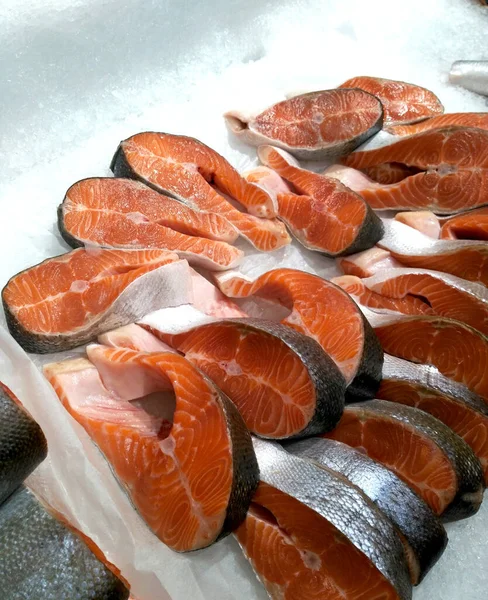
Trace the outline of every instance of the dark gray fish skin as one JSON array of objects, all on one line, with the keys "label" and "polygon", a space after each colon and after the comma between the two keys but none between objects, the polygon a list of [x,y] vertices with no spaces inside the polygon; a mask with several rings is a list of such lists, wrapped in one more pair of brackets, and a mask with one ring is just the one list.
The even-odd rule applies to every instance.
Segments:
[{"label": "dark gray fish skin", "polygon": [[287,451],[301,458],[310,460],[319,465],[340,473],[372,500],[400,532],[410,547],[407,553],[407,561],[413,553],[414,560],[410,566],[412,584],[417,585],[440,558],[447,544],[447,534],[439,519],[425,502],[396,475],[390,470],[361,452],[341,442],[324,438],[310,438],[308,439],[283,444]]},{"label": "dark gray fish skin", "polygon": [[5,385],[0,382],[0,504],[22,483],[47,456],[47,441],[40,427],[20,405],[13,393]]},{"label": "dark gray fish skin", "polygon": [[[453,63],[449,74],[449,82],[462,87],[468,90],[481,95],[488,96],[488,61],[459,60]],[[485,4],[488,2],[482,2]]]},{"label": "dark gray fish skin", "polygon": [[346,256],[360,252],[371,248],[384,237],[384,227],[382,221],[369,205],[367,205],[367,213],[360,230],[356,238],[350,246],[339,254],[327,255],[332,258],[336,258],[342,256]]},{"label": "dark gray fish skin", "polygon": [[357,411],[366,418],[378,415],[395,420],[409,427],[414,428],[420,433],[430,438],[442,451],[449,459],[457,476],[458,486],[454,499],[441,516],[443,522],[450,522],[466,518],[477,513],[483,500],[484,484],[483,473],[480,462],[471,449],[462,439],[443,423],[431,415],[419,409],[413,407],[376,399],[360,403],[351,404],[347,409]]},{"label": "dark gray fish skin", "polygon": [[262,481],[293,497],[322,516],[348,538],[376,567],[395,588],[401,600],[411,599],[412,591],[408,569],[402,544],[391,523],[359,489],[337,473],[327,468],[293,456],[276,443],[253,438],[253,442],[260,470]]},{"label": "dark gray fish skin", "polygon": [[22,486],[0,507],[0,575],[2,600],[117,600],[126,600],[129,596],[129,592],[118,578],[98,560],[81,539],[46,511],[31,492]]}]

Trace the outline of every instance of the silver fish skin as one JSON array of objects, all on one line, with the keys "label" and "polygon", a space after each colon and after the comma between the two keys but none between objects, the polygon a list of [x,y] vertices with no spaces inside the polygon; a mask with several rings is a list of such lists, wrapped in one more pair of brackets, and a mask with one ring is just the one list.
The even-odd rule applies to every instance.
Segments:
[{"label": "silver fish skin", "polygon": [[449,79],[450,83],[460,86],[468,90],[481,95],[488,96],[488,61],[460,60],[454,62],[451,67],[449,75]]},{"label": "silver fish skin", "polygon": [[319,514],[349,539],[376,567],[395,588],[401,600],[409,600],[412,595],[409,573],[402,545],[391,523],[361,491],[340,475],[325,467],[321,467],[292,455],[276,443],[253,438],[253,444],[259,466],[261,480],[282,492],[291,496]]},{"label": "silver fish skin", "polygon": [[0,508],[0,575],[2,600],[24,600],[28,599],[45,600],[126,600],[129,596],[129,592],[121,581],[106,567],[100,562],[80,538],[47,512],[32,493],[23,486],[17,489]]},{"label": "silver fish skin", "polygon": [[47,441],[40,427],[22,407],[12,391],[0,382],[0,504],[24,481],[45,458],[47,454]]},{"label": "silver fish skin", "polygon": [[447,534],[440,520],[423,500],[404,482],[390,470],[361,452],[341,442],[324,438],[313,437],[303,440],[283,444],[286,450],[296,456],[313,461],[314,463],[340,473],[372,500],[376,505],[390,520],[404,538],[408,546],[405,553],[409,564],[412,583],[417,586],[439,559],[448,543]]}]

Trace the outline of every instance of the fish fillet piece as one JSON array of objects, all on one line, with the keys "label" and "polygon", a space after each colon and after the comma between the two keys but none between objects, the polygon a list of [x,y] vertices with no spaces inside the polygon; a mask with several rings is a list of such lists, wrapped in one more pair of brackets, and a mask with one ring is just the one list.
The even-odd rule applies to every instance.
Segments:
[{"label": "fish fillet piece", "polygon": [[219,288],[227,295],[236,298],[248,297],[253,295],[277,302],[287,308],[291,313],[280,322],[316,340],[334,361],[344,376],[348,386],[347,393],[348,397],[364,398],[373,398],[381,378],[382,350],[372,329],[355,303],[339,287],[317,276],[293,269],[277,269],[261,275],[254,282],[235,272],[229,272],[227,277],[217,277]]},{"label": "fish fillet piece", "polygon": [[77,249],[63,255],[49,259],[12,277],[2,291],[3,304],[8,326],[11,334],[26,351],[43,353],[66,350],[86,343],[105,331],[131,322],[158,308],[177,305],[187,302],[191,287],[188,263],[179,259],[176,254],[160,250],[141,250]]},{"label": "fish fillet piece", "polygon": [[[369,278],[361,280],[362,284],[373,293],[399,302],[413,298],[418,299],[424,304],[431,307],[433,313],[463,322],[478,330],[488,336],[488,292],[485,286],[477,283],[473,283],[451,275],[424,269],[413,269],[399,268],[381,271]],[[398,312],[406,312],[401,310],[399,305]],[[361,300],[361,304],[369,305]]]},{"label": "fish fillet piece", "polygon": [[367,307],[374,311],[383,312],[390,312],[391,311],[409,315],[430,314],[435,314],[435,311],[425,302],[421,299],[410,294],[406,294],[400,298],[394,297],[387,297],[367,287],[365,279],[350,275],[346,275],[334,278],[330,281],[343,289],[359,304]]},{"label": "fish fillet piece", "polygon": [[381,399],[416,407],[432,415],[447,425],[469,445],[479,460],[483,469],[485,485],[488,485],[488,407],[482,398],[473,393],[465,386],[443,376],[435,367],[427,365],[418,365],[386,354],[383,370],[383,377],[377,397]]},{"label": "fish fillet piece", "polygon": [[412,407],[380,400],[371,400],[347,406],[341,420],[335,429],[323,436],[342,442],[359,449],[373,459],[383,464],[409,485],[445,522],[469,517],[477,512],[482,500],[484,488],[483,474],[480,463],[469,446],[447,426],[429,414]]},{"label": "fish fillet piece", "polygon": [[[293,186],[297,193],[276,193],[280,218],[285,222],[295,237],[308,249],[319,251],[330,257],[357,252],[373,246],[381,237],[383,233],[381,222],[360,196],[333,178],[323,176],[301,168],[292,157],[282,150],[267,146],[260,146],[257,152],[262,163],[275,171]],[[263,176],[261,171],[254,176],[269,190],[270,177]]]},{"label": "fish fillet piece", "polygon": [[151,332],[180,352],[210,378],[234,402],[251,432],[266,438],[285,439],[291,437],[301,437],[333,428],[340,418],[344,404],[345,380],[333,361],[314,340],[284,325],[260,319],[245,318],[218,320],[193,326],[189,323],[184,332],[170,334],[171,325],[148,326]]},{"label": "fish fillet piece", "polygon": [[355,599],[368,600],[406,600],[411,598],[411,586],[402,546],[391,523],[361,491],[337,473],[292,455],[275,444],[255,439],[254,445],[260,469],[261,482],[245,521],[236,532],[237,540],[271,598],[277,600]]},{"label": "fish fillet piece", "polygon": [[[276,250],[290,243],[290,238],[283,223],[271,218],[264,218],[243,212],[237,208],[229,201],[229,197],[234,199],[263,216],[276,217],[276,208],[270,196],[263,190],[247,182],[219,155],[199,141],[182,136],[149,132],[134,135],[121,143],[112,161],[111,168],[116,176],[127,177],[139,180],[160,192],[171,195],[192,208],[209,213],[216,213],[228,220],[241,235],[260,251]],[[211,187],[210,182],[218,188]]]},{"label": "fish fillet piece", "polygon": [[47,441],[41,429],[24,408],[20,401],[7,386],[0,382],[0,506],[7,497],[24,481],[47,456]]},{"label": "fish fillet piece", "polygon": [[419,172],[419,170],[414,167],[409,167],[400,163],[390,162],[366,168],[363,171],[369,178],[378,183],[385,185],[394,184],[400,182],[409,176]]},{"label": "fish fillet piece", "polygon": [[488,338],[477,330],[459,321],[440,316],[423,315],[413,316],[400,315],[396,316],[377,315],[373,314],[367,318],[372,324],[385,352],[415,363],[433,365],[445,376],[463,384],[488,402]]},{"label": "fish fillet piece", "polygon": [[398,221],[392,220],[383,220],[385,234],[378,244],[381,248],[388,251],[393,259],[405,266],[433,270],[451,274],[466,280],[481,283],[488,285],[488,244],[482,241],[466,240],[436,240]]},{"label": "fish fillet piece", "polygon": [[[107,458],[120,482],[124,485],[135,507],[158,538],[175,551],[182,552],[206,547],[232,531],[243,520],[258,482],[258,471],[250,437],[235,407],[203,374],[184,358],[174,353],[142,353],[130,350],[93,345],[86,349],[90,360],[80,359],[47,365],[43,370],[66,409],[80,423]],[[173,391],[176,399],[161,398],[151,410],[145,410],[141,398],[161,391]]]},{"label": "fish fillet piece", "polygon": [[372,248],[337,260],[338,266],[342,269],[345,274],[361,278],[372,276],[376,273],[385,269],[393,268],[402,266],[400,262],[393,258],[389,251],[376,246]]},{"label": "fish fillet piece", "polygon": [[348,80],[339,87],[342,88],[359,88],[377,97],[383,105],[384,119],[384,125],[391,126],[401,124],[413,123],[444,113],[444,108],[439,99],[434,93],[423,87],[401,81],[365,76],[359,76]]},{"label": "fish fillet piece", "polygon": [[385,131],[398,136],[407,136],[419,133],[425,131],[453,126],[472,127],[488,130],[488,113],[473,113],[467,112],[465,113],[450,113],[436,116],[415,124],[402,126],[402,125],[387,127]]},{"label": "fish fillet piece", "polygon": [[256,146],[263,144],[269,144],[285,149],[295,156],[302,159],[315,160],[348,154],[380,130],[383,122],[383,111],[381,103],[377,98],[361,90],[355,89],[336,89],[308,93],[293,97],[273,105],[256,116],[250,116],[238,111],[227,112],[224,116],[231,132],[244,142]]},{"label": "fish fillet piece", "polygon": [[440,218],[430,212],[426,211],[403,213],[396,213],[395,219],[435,239],[466,240],[471,240],[488,241],[488,208],[484,207],[467,211],[451,217]]},{"label": "fish fillet piece", "polygon": [[314,437],[303,440],[287,443],[284,448],[292,454],[339,473],[360,489],[394,525],[404,545],[406,557],[409,567],[412,584],[418,585],[440,557],[447,544],[447,534],[439,519],[425,502],[402,480],[393,472],[361,452],[341,442],[325,438]]},{"label": "fish fillet piece", "polygon": [[[395,215],[394,219],[417,230],[426,235],[435,239],[439,239],[441,230],[440,223],[440,219],[433,213],[429,211],[409,211],[407,212],[399,212]],[[466,213],[461,213],[460,217]],[[486,209],[478,209],[482,211]]]},{"label": "fish fillet piece", "polygon": [[488,197],[486,190],[488,183],[488,131],[472,128],[453,127],[422,132],[377,149],[355,153],[343,159],[345,165],[358,169],[362,169],[388,162],[398,162],[423,171],[389,186],[380,186],[366,187],[359,192],[372,208],[380,210],[388,209],[399,210],[429,210],[441,214],[450,214],[485,205]]}]

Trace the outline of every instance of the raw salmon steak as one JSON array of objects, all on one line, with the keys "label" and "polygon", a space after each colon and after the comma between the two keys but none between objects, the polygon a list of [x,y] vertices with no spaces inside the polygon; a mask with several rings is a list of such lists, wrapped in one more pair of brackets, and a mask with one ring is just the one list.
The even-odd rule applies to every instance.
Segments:
[{"label": "raw salmon steak", "polygon": [[447,544],[447,534],[439,519],[425,502],[402,480],[392,471],[358,450],[338,441],[320,437],[313,437],[288,443],[284,447],[290,453],[336,472],[343,476],[362,491],[392,523],[397,530],[405,548],[405,554],[409,567],[412,584],[417,585],[440,558]]},{"label": "raw salmon steak", "polygon": [[245,521],[236,531],[237,540],[271,598],[275,600],[315,600],[323,598],[330,600],[407,600],[411,598],[411,585],[402,545],[391,523],[359,489],[335,472],[292,455],[275,444],[255,439],[254,444],[260,470],[261,481]]},{"label": "raw salmon steak", "polygon": [[470,240],[488,241],[488,208],[484,207],[467,211],[451,217],[440,218],[428,211],[408,212],[400,212],[395,215],[395,220],[399,221],[435,239]]},{"label": "raw salmon steak", "polygon": [[[259,250],[266,251],[275,250],[291,242],[283,224],[275,219],[258,217],[275,217],[277,212],[273,201],[265,191],[247,182],[223,157],[201,142],[189,137],[160,133],[145,132],[137,134],[121,142],[110,166],[116,176],[133,178],[139,180],[160,192],[168,194],[194,209],[209,213],[215,213],[228,220],[239,233]],[[234,206],[232,199],[236,200],[251,213],[243,212]]]},{"label": "raw salmon steak", "polygon": [[171,333],[172,323],[158,323],[147,318],[143,322],[143,326],[181,353],[213,380],[238,408],[249,430],[262,437],[281,439],[306,436],[333,428],[340,418],[344,404],[345,380],[333,360],[327,355],[316,341],[284,325],[260,319],[251,318],[215,320],[196,326],[188,325],[182,333]]},{"label": "raw salmon steak", "polygon": [[416,407],[432,415],[447,425],[469,445],[480,461],[484,474],[485,485],[488,485],[488,407],[482,398],[473,393],[465,386],[443,376],[435,367],[427,365],[418,365],[386,354],[383,370],[383,377],[377,397],[385,400]]},{"label": "raw salmon steak", "polygon": [[324,436],[347,444],[360,450],[393,471],[427,502],[434,512],[446,521],[456,520],[469,517],[478,511],[483,497],[484,485],[483,475],[480,463],[469,446],[447,426],[432,416],[416,408],[379,400],[371,400],[347,406],[341,420],[335,429]]},{"label": "raw salmon steak", "polygon": [[386,131],[397,136],[407,136],[419,133],[424,131],[443,128],[451,126],[472,127],[488,130],[488,113],[474,113],[467,112],[463,113],[450,113],[436,116],[415,124],[386,127]]},{"label": "raw salmon steak", "polygon": [[363,172],[372,180],[378,183],[386,185],[398,183],[406,178],[419,172],[419,169],[413,167],[409,167],[400,163],[391,162],[389,163],[384,163],[363,169]]},{"label": "raw salmon steak", "polygon": [[[184,358],[174,353],[142,353],[93,345],[87,349],[90,360],[79,359],[46,365],[44,371],[66,409],[83,427],[108,460],[118,479],[127,491],[133,504],[155,535],[173,550],[180,552],[194,550],[208,546],[235,529],[243,520],[258,482],[258,469],[250,437],[235,407],[203,374]],[[174,396],[155,396],[159,392],[173,392]],[[153,403],[146,397],[153,393]]]},{"label": "raw salmon steak", "polygon": [[339,88],[359,88],[377,97],[383,105],[384,117],[384,125],[390,126],[417,122],[444,113],[444,108],[440,101],[434,93],[423,87],[401,81],[365,76],[360,76],[350,79],[342,84]]},{"label": "raw salmon steak", "polygon": [[348,154],[380,130],[383,122],[383,110],[381,102],[374,96],[358,89],[335,89],[309,93],[293,97],[271,106],[256,116],[251,117],[238,111],[230,111],[224,115],[230,131],[240,139],[251,145],[271,144],[286,150],[295,156],[302,159],[315,160]]},{"label": "raw salmon steak", "polygon": [[188,263],[180,260],[176,254],[161,250],[141,250],[77,249],[63,255],[49,259],[12,277],[2,291],[3,306],[10,332],[23,348],[30,352],[44,353],[65,350],[88,342],[104,331],[129,323],[161,307],[178,305],[186,301],[191,285]]},{"label": "raw salmon steak", "polygon": [[344,376],[348,387],[346,396],[360,398],[373,398],[381,379],[382,357],[382,350],[371,327],[355,303],[337,286],[315,275],[292,269],[276,269],[262,275],[253,282],[236,272],[228,272],[227,276],[216,277],[219,287],[228,296],[235,298],[254,296],[261,297],[279,303],[290,311],[289,315],[282,319],[282,323],[316,340],[334,361]]},{"label": "raw salmon steak", "polygon": [[409,176],[395,184],[384,186],[375,183],[359,192],[372,208],[380,210],[428,210],[441,214],[450,214],[485,205],[488,201],[488,131],[472,128],[453,127],[422,132],[378,149],[354,153],[343,159],[343,164],[356,169],[363,169],[390,162],[396,162],[420,169],[419,173]]},{"label": "raw salmon steak", "polygon": [[[384,220],[384,237],[377,243],[380,247],[389,252],[390,258],[395,260],[397,266],[399,262],[404,266],[433,270],[451,274],[466,280],[481,283],[488,285],[488,245],[485,241],[463,240],[436,240],[398,221],[392,220]],[[382,260],[383,267],[388,263],[386,255]],[[372,261],[368,261],[370,267]],[[375,263],[378,268],[379,263]]]},{"label": "raw salmon steak", "polygon": [[348,188],[335,179],[320,175],[304,169],[286,152],[269,146],[261,146],[257,152],[262,163],[273,170],[292,185],[296,193],[288,191],[276,182],[277,175],[269,171],[258,170],[246,176],[271,193],[275,193],[278,205],[279,216],[302,245],[331,257],[354,253],[371,247],[381,238],[383,231],[380,220],[359,195]]}]

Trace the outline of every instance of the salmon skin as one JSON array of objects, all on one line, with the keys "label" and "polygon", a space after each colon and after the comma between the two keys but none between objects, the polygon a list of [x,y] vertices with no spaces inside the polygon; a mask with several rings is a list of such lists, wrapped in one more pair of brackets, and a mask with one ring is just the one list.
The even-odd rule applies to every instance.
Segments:
[{"label": "salmon skin", "polygon": [[250,431],[264,438],[279,439],[307,436],[333,428],[340,418],[344,406],[345,380],[338,368],[316,341],[284,325],[261,319],[246,318],[240,319],[229,318],[191,327],[180,333],[169,333],[166,327],[149,327],[151,331],[186,357],[211,379],[236,405]]},{"label": "salmon skin", "polygon": [[471,240],[488,241],[488,208],[484,207],[467,211],[451,217],[440,218],[428,211],[422,211],[406,213],[396,213],[395,219],[435,239],[466,240]]},{"label": "salmon skin", "polygon": [[394,135],[401,136],[407,136],[419,133],[424,131],[443,128],[452,126],[473,127],[488,130],[488,113],[473,113],[467,112],[465,113],[452,113],[440,115],[415,124],[402,126],[402,125],[387,127],[385,130]]},{"label": "salmon skin", "polygon": [[71,186],[58,210],[58,227],[64,239],[71,247],[90,246],[129,249],[157,248],[176,252],[191,263],[213,270],[226,269],[239,263],[243,255],[241,251],[227,243],[235,241],[238,235],[234,227],[220,215],[196,211],[172,198],[167,197],[133,180],[107,177],[84,179]]},{"label": "salmon skin", "polygon": [[356,449],[334,440],[314,437],[304,440],[287,443],[284,448],[292,454],[339,473],[360,489],[395,526],[405,546],[405,555],[409,566],[412,585],[418,585],[441,556],[447,544],[447,534],[439,519],[419,496],[393,472]]},{"label": "salmon skin", "polygon": [[[258,482],[258,470],[250,437],[238,412],[228,398],[188,361],[175,353],[142,353],[131,350],[92,345],[86,349],[90,360],[80,359],[47,365],[43,370],[66,409],[80,423],[107,458],[122,485],[127,489],[132,502],[155,535],[175,551],[182,552],[204,548],[228,534],[243,520]],[[176,401],[166,398],[151,410],[135,400],[163,391],[175,392]],[[202,481],[212,483],[202,488]]]},{"label": "salmon skin", "polygon": [[433,366],[415,364],[386,354],[383,370],[383,378],[377,396],[377,398],[416,407],[432,415],[447,425],[469,445],[480,461],[484,474],[485,485],[488,485],[488,407],[480,396],[473,393],[465,386],[445,377]]},{"label": "salmon skin", "polygon": [[129,323],[162,306],[180,304],[185,292],[185,283],[190,287],[188,264],[175,254],[160,250],[119,250],[97,249],[93,250],[77,249],[63,255],[49,259],[12,277],[2,291],[3,305],[9,331],[19,344],[28,352],[45,353],[70,349],[88,342],[104,331]]},{"label": "salmon skin", "polygon": [[342,84],[339,88],[358,88],[376,96],[382,102],[384,114],[384,125],[390,126],[417,122],[444,113],[444,108],[440,101],[434,93],[423,87],[401,81],[365,76],[359,76],[351,79]]},{"label": "salmon skin", "polygon": [[466,280],[488,285],[488,244],[482,241],[460,240],[436,240],[400,222],[393,220],[383,220],[385,235],[378,243],[380,247],[389,252],[391,257],[404,266],[428,269],[448,273]]},{"label": "salmon skin", "polygon": [[438,214],[450,214],[485,205],[488,201],[486,190],[488,183],[488,131],[475,128],[450,127],[441,129],[429,130],[407,137],[387,146],[372,150],[354,153],[343,159],[343,164],[356,169],[364,169],[388,162],[396,162],[420,169],[419,173],[408,177],[396,184],[384,187],[376,185],[362,189],[360,193],[372,208],[379,210],[429,210]]},{"label": "salmon skin", "polygon": [[371,327],[355,303],[343,291],[333,284],[317,276],[293,269],[276,269],[262,275],[254,281],[248,280],[238,273],[229,272],[216,279],[221,290],[228,296],[236,298],[248,297],[253,295],[278,302],[292,312],[280,322],[316,340],[335,362],[345,378],[347,386],[346,398],[372,398],[377,390],[381,378],[382,358],[382,349]]},{"label": "salmon skin", "polygon": [[[258,250],[265,251],[276,250],[290,243],[290,239],[283,224],[275,219],[277,211],[273,201],[265,191],[245,181],[231,165],[221,156],[203,143],[189,137],[153,132],[147,132],[134,135],[120,143],[111,163],[111,169],[117,177],[127,177],[141,181],[156,190],[174,197],[192,208],[208,213],[216,213],[228,220],[237,231]],[[242,212],[229,201],[229,197],[236,200],[252,214]]]},{"label": "salmon skin", "polygon": [[362,451],[391,470],[404,481],[446,522],[466,518],[476,513],[481,505],[484,488],[483,472],[479,461],[469,446],[447,426],[429,414],[412,407],[380,400],[370,400],[345,407],[344,415],[336,428],[323,436],[345,443]]},{"label": "salmon skin", "polygon": [[[308,249],[318,251],[329,257],[334,257],[353,253],[372,247],[383,235],[382,223],[360,196],[340,183],[335,179],[323,176],[301,168],[295,160],[283,150],[278,150],[270,146],[259,146],[258,153],[261,162],[275,171],[293,186],[297,193],[279,191],[276,195],[278,204],[279,216],[287,225],[295,237]],[[270,177],[260,177],[260,182],[269,192]]]},{"label": "salmon skin", "polygon": [[308,93],[293,97],[273,105],[252,118],[238,111],[227,112],[224,116],[230,131],[239,139],[251,145],[271,144],[287,151],[298,158],[309,160],[320,160],[350,153],[381,129],[383,122],[383,108],[381,102],[375,97],[359,89],[335,89]]},{"label": "salmon skin", "polygon": [[402,545],[391,523],[361,491],[336,472],[291,455],[276,444],[256,439],[254,445],[260,468],[261,482],[245,521],[236,532],[237,539],[272,600],[309,600],[316,598],[359,600],[365,598],[369,600],[407,600],[411,598],[411,587]]},{"label": "salmon skin", "polygon": [[385,185],[394,184],[403,180],[407,177],[416,174],[420,170],[414,167],[409,167],[400,163],[391,162],[389,163],[385,163],[363,169],[363,171],[369,178],[376,182]]},{"label": "salmon skin", "polygon": [[29,490],[23,486],[13,493],[0,508],[0,577],[2,581],[2,597],[6,600],[34,599],[41,600],[58,600],[66,598],[73,600],[127,600],[130,592],[121,581],[96,557],[79,536],[49,513]]},{"label": "salmon skin", "polygon": [[0,382],[0,505],[35,469],[47,457],[47,441],[41,429],[24,408],[18,399],[7,386]]}]

